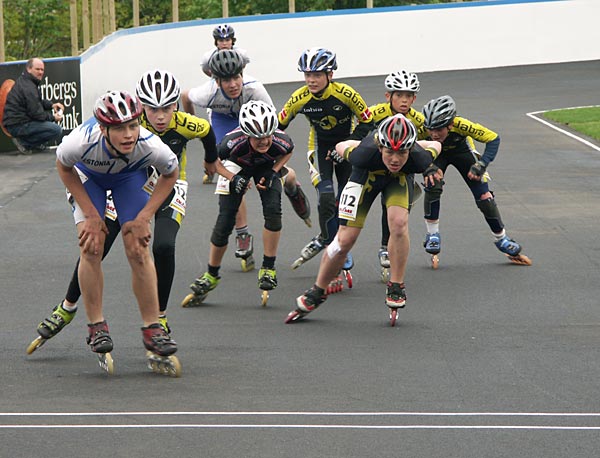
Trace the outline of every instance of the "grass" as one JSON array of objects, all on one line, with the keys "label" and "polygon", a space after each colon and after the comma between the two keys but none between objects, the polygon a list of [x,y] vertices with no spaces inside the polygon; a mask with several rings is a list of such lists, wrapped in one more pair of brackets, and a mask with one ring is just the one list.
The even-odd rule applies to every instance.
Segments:
[{"label": "grass", "polygon": [[545,112],[543,116],[550,120],[564,125],[571,129],[596,140],[600,142],[600,106],[592,107],[565,109]]}]

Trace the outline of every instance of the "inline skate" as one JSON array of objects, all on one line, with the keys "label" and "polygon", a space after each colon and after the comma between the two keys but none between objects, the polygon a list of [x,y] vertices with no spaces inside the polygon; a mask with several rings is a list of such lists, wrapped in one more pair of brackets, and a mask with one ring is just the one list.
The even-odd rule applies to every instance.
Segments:
[{"label": "inline skate", "polygon": [[389,309],[389,317],[391,327],[395,326],[395,324],[397,319],[398,309],[404,308],[406,303],[406,294],[405,287],[404,283],[390,282],[387,283],[386,298],[385,302]]},{"label": "inline skate", "polygon": [[143,342],[146,349],[147,364],[149,369],[158,374],[163,375],[168,375],[174,377],[181,377],[181,365],[178,358],[174,354],[177,350],[177,344],[158,322],[147,327],[142,327]]},{"label": "inline skate", "polygon": [[531,259],[525,255],[521,253],[522,248],[519,243],[509,238],[508,236],[504,235],[503,237],[495,242],[496,247],[503,253],[507,256],[510,261],[515,264],[528,266],[532,265]]},{"label": "inline skate", "polygon": [[109,334],[109,329],[106,320],[92,324],[88,324],[88,335],[86,342],[94,353],[96,353],[100,367],[110,375],[114,375],[114,362],[111,353],[113,346],[113,342]]},{"label": "inline skate", "polygon": [[378,255],[381,270],[380,275],[381,282],[386,284],[389,280],[389,274],[390,265],[389,254],[387,248],[382,246],[379,250]]},{"label": "inline skate", "polygon": [[288,314],[285,320],[285,324],[293,323],[301,319],[318,307],[327,299],[327,293],[314,285],[310,289],[296,299],[296,304],[297,308]]},{"label": "inline skate", "polygon": [[205,299],[210,291],[216,288],[220,280],[220,277],[215,277],[206,271],[202,276],[196,279],[190,286],[193,292],[187,295],[184,299],[181,304],[182,307],[192,307],[200,305]]},{"label": "inline skate", "polygon": [[434,233],[427,233],[425,240],[423,244],[427,253],[431,254],[431,265],[433,269],[437,269],[439,266],[439,257],[438,255],[441,250],[441,238],[439,232]]},{"label": "inline skate", "polygon": [[310,217],[311,212],[309,200],[302,189],[299,182],[296,185],[296,193],[292,195],[288,190],[288,189],[284,187],[284,191],[297,215],[301,218],[308,227],[312,227],[312,223]]},{"label": "inline skate", "polygon": [[255,265],[255,261],[253,257],[253,238],[252,234],[248,233],[244,233],[236,236],[236,245],[235,258],[241,258],[241,267],[243,272],[248,272],[254,269]]},{"label": "inline skate", "polygon": [[76,310],[70,312],[63,308],[63,302],[61,302],[53,309],[51,315],[39,324],[37,330],[39,336],[31,342],[27,349],[27,354],[32,354],[36,349],[40,347],[49,339],[53,337],[61,331],[66,325],[70,323],[76,314]]},{"label": "inline skate", "polygon": [[258,287],[262,290],[261,299],[261,304],[263,307],[267,305],[267,302],[269,298],[269,292],[277,287],[277,278],[275,269],[270,269],[263,267],[259,270],[258,279]]},{"label": "inline skate", "polygon": [[325,246],[323,242],[319,236],[315,236],[301,251],[301,256],[292,263],[292,269],[296,269],[314,257],[323,250]]}]

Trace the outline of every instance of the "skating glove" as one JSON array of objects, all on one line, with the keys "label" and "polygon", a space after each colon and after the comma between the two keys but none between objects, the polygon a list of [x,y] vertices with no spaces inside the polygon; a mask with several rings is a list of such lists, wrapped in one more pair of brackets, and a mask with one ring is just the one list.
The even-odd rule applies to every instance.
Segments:
[{"label": "skating glove", "polygon": [[332,161],[339,164],[340,163],[344,162],[344,157],[338,153],[336,149],[335,148],[329,151],[328,152],[328,156],[330,159]]},{"label": "skating glove", "polygon": [[235,174],[230,181],[230,193],[241,194],[245,193],[249,183],[249,179],[239,174]]},{"label": "skating glove", "polygon": [[470,168],[470,173],[475,176],[479,178],[483,176],[486,171],[487,166],[486,165],[483,161],[479,160],[478,159]]},{"label": "skating glove", "polygon": [[280,175],[279,172],[277,172],[271,169],[269,169],[263,176],[264,180],[262,184],[266,189],[270,189],[274,184],[276,181],[280,179]]},{"label": "skating glove", "polygon": [[425,170],[423,173],[424,181],[423,185],[424,185],[426,189],[430,189],[435,185],[435,181],[439,181],[443,186],[443,180],[440,180],[438,176],[437,176],[440,169],[438,166],[433,163],[431,163]]}]

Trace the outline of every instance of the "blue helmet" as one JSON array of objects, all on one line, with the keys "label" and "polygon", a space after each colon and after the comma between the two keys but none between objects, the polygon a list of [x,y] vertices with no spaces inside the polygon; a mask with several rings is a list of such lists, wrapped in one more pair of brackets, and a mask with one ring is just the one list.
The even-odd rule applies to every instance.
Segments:
[{"label": "blue helmet", "polygon": [[224,24],[225,25],[220,25],[214,28],[213,31],[213,36],[215,40],[220,38],[221,39],[235,38],[234,37],[235,33],[234,29],[230,25]]},{"label": "blue helmet", "polygon": [[303,72],[327,72],[336,70],[337,68],[336,54],[328,49],[322,48],[311,48],[304,51],[300,57],[298,63],[298,71]]}]

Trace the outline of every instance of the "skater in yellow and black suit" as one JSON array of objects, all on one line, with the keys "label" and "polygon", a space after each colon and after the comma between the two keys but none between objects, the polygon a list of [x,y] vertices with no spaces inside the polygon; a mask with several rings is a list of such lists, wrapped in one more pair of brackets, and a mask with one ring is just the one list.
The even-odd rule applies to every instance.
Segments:
[{"label": "skater in yellow and black suit", "polygon": [[[312,48],[303,52],[298,61],[298,70],[303,72],[306,84],[294,92],[279,113],[279,127],[284,130],[298,114],[304,115],[310,124],[308,160],[312,183],[317,190],[320,233],[302,249],[302,259],[306,261],[312,258],[331,242],[337,231],[338,224],[336,199],[346,183],[351,172],[351,165],[347,163],[335,164],[326,158],[328,151],[333,150],[338,142],[351,138],[356,119],[361,124],[372,125],[372,116],[367,105],[358,92],[348,85],[333,81],[333,71],[337,69],[336,55],[332,51],[322,48]],[[334,187],[333,177],[334,173],[337,179],[337,191]],[[346,267],[351,265],[350,258]]]},{"label": "skater in yellow and black suit", "polygon": [[[455,100],[447,95],[429,101],[423,108],[425,119],[424,125],[430,139],[442,142],[442,152],[434,162],[444,173],[449,165],[453,165],[460,174],[469,188],[494,237],[496,247],[508,256],[511,261],[520,264],[528,265],[532,262],[525,256],[520,254],[521,246],[515,241],[507,236],[494,196],[488,187],[489,176],[486,169],[496,156],[501,142],[498,134],[484,126],[457,115]],[[441,244],[439,225],[440,203],[443,190],[442,183],[438,183],[433,187],[425,189],[424,209],[427,231],[424,246],[426,251],[435,256],[440,252]],[[474,141],[485,143],[485,149],[482,156],[475,150]],[[438,267],[435,260],[434,267]]]}]

